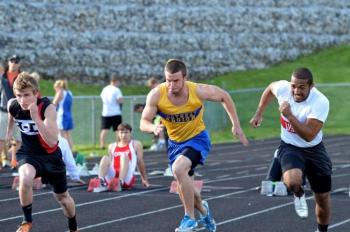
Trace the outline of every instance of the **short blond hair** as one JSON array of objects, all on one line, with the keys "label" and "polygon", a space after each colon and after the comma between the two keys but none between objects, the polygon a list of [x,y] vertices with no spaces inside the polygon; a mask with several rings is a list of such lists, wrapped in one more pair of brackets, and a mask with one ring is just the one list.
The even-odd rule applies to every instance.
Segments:
[{"label": "short blond hair", "polygon": [[60,80],[56,80],[56,82],[54,84],[54,88],[58,87],[60,88],[67,89],[68,87],[67,81],[62,79],[58,79]]},{"label": "short blond hair", "polygon": [[32,72],[30,75],[33,77],[39,82],[41,78],[40,74],[37,72]]},{"label": "short blond hair", "polygon": [[147,86],[150,87],[154,86],[154,85],[158,84],[158,80],[154,77],[150,77],[147,81]]},{"label": "short blond hair", "polygon": [[37,80],[27,72],[21,72],[17,77],[13,85],[13,90],[22,91],[29,88],[30,89],[32,89],[34,93],[39,91],[39,85]]}]

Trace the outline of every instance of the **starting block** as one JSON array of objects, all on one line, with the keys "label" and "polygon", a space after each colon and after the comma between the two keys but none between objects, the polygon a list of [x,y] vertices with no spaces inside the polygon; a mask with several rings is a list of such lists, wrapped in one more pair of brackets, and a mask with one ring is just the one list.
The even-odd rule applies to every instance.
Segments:
[{"label": "starting block", "polygon": [[[43,183],[42,185],[41,177],[38,177],[34,179],[33,186],[33,190],[39,190],[43,188]],[[18,191],[19,185],[19,176],[15,176],[13,180],[12,187],[10,187],[14,190]]]},{"label": "starting block", "polygon": [[119,178],[113,178],[108,184],[108,190],[113,192],[117,192],[122,191],[122,186],[120,184]]},{"label": "starting block", "polygon": [[[120,185],[119,178],[113,178],[108,184],[108,191],[117,192],[121,191],[121,187]],[[100,179],[96,177],[89,180],[88,190],[86,191],[91,192],[92,192],[94,188],[96,188],[100,186],[101,179],[100,181]]]},{"label": "starting block", "polygon": [[89,181],[88,187],[87,191],[90,192],[92,192],[94,188],[98,187],[99,185],[100,187],[100,179],[96,177],[97,178],[91,178]]},{"label": "starting block", "polygon": [[[172,193],[178,194],[177,187],[177,181],[175,180],[174,179],[171,183],[170,189],[169,192]],[[200,193],[203,187],[203,180],[196,180],[195,179],[194,184],[195,189],[199,191]]]}]

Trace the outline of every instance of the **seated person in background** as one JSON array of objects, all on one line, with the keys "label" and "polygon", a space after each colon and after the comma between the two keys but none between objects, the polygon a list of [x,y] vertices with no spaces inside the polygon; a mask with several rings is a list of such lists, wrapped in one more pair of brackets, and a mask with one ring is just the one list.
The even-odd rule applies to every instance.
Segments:
[{"label": "seated person in background", "polygon": [[152,89],[158,86],[159,85],[159,81],[154,77],[150,77],[147,81],[147,86],[151,89]]},{"label": "seated person in background", "polygon": [[63,160],[66,166],[66,170],[69,177],[72,182],[79,184],[84,184],[86,183],[82,180],[80,178],[79,174],[73,154],[71,150],[68,142],[67,139],[66,139],[59,134],[58,136],[59,146],[61,150]]},{"label": "seated person in background", "polygon": [[[151,145],[150,150],[154,151],[158,151],[165,150],[167,147],[166,140],[167,142],[167,135],[166,130],[163,130],[162,132],[157,135],[154,135],[153,133],[153,138],[152,140],[153,144]],[[134,107],[134,112],[141,113],[142,113],[143,110],[145,106],[145,104],[135,104]],[[158,114],[153,120],[153,124],[155,125],[159,125],[161,123],[160,121],[160,117]]]},{"label": "seated person in background", "polygon": [[101,192],[109,190],[108,185],[115,177],[119,177],[118,191],[121,191],[123,187],[126,189],[131,188],[135,185],[136,179],[135,174],[136,164],[140,172],[142,183],[145,187],[149,187],[150,185],[146,174],[146,170],[143,158],[143,147],[140,141],[136,140],[132,140],[132,130],[131,126],[125,123],[121,123],[117,129],[117,141],[109,145],[108,150],[108,156],[103,156],[100,162],[99,171],[100,185],[92,190],[95,192]]}]

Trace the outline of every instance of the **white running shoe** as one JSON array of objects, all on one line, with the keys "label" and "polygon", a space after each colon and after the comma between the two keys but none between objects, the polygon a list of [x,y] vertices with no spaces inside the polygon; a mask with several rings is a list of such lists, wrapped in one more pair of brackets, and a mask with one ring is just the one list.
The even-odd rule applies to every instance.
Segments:
[{"label": "white running shoe", "polygon": [[308,217],[308,208],[305,196],[305,192],[300,198],[294,195],[294,202],[295,210],[297,214],[300,218],[305,219]]},{"label": "white running shoe", "polygon": [[150,146],[150,151],[157,151],[157,144],[152,144],[151,148]]},{"label": "white running shoe", "polygon": [[165,170],[163,173],[164,176],[173,176],[173,175],[172,171],[170,167],[169,167],[166,169]]},{"label": "white running shoe", "polygon": [[106,182],[102,180],[101,179],[100,184],[98,187],[93,188],[93,192],[97,193],[104,192],[108,191],[108,186]]},{"label": "white running shoe", "polygon": [[2,165],[3,169],[5,167],[10,167],[11,165],[10,161],[6,160],[2,160]]},{"label": "white running shoe", "polygon": [[93,192],[97,193],[104,192],[105,192],[109,189],[108,188],[107,186],[100,186],[95,188],[94,187]]}]

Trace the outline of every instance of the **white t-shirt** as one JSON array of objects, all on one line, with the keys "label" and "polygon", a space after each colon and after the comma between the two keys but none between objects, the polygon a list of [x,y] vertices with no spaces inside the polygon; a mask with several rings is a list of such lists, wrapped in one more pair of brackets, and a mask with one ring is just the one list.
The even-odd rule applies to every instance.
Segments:
[{"label": "white t-shirt", "polygon": [[[329,110],[329,102],[326,96],[324,95],[314,87],[310,91],[310,93],[307,99],[301,102],[295,102],[291,90],[291,83],[287,81],[282,80],[275,83],[272,90],[278,101],[279,105],[284,101],[287,101],[290,105],[292,114],[297,118],[300,123],[305,123],[308,118],[316,119],[324,123],[327,118]],[[309,142],[306,141],[297,134],[287,119],[281,113],[280,123],[281,121],[281,139],[285,142],[293,145],[299,147],[311,147],[321,143],[323,134],[321,129],[313,140]]]},{"label": "white t-shirt", "polygon": [[102,100],[103,104],[102,116],[106,117],[108,116],[112,116],[121,115],[121,113],[120,104],[116,101],[119,99],[123,97],[122,94],[121,90],[117,87],[112,85],[107,85],[109,86],[104,87],[100,95],[100,96]]}]

